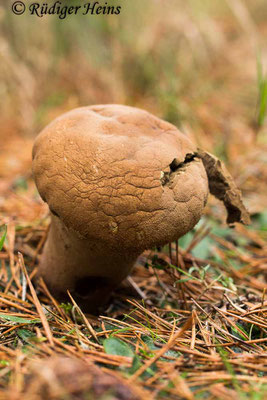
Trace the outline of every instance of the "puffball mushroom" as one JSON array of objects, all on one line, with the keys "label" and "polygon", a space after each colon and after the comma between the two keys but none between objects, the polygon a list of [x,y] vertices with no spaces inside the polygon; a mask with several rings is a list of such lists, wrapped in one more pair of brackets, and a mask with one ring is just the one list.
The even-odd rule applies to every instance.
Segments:
[{"label": "puffball mushroom", "polygon": [[[40,260],[39,275],[43,277],[51,292],[58,298],[65,298],[68,289],[85,310],[93,312],[106,303],[111,293],[129,273],[139,255],[146,249],[166,244],[179,238],[193,228],[200,218],[206,203],[209,191],[209,181],[205,166],[211,162],[206,159],[208,153],[200,153],[193,143],[173,125],[160,119],[145,111],[131,107],[119,105],[100,105],[78,108],[64,114],[52,122],[40,133],[35,142],[33,150],[33,173],[37,187],[42,198],[49,206],[51,213],[51,224],[44,250]],[[214,170],[210,167],[211,181],[214,177]],[[225,193],[232,188],[224,187]]]}]

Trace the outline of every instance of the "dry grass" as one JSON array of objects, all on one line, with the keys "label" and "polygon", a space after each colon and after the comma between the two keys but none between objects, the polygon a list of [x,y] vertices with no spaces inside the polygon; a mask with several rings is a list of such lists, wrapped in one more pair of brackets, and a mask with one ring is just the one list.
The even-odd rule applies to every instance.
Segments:
[{"label": "dry grass", "polygon": [[[71,19],[60,22],[46,18],[39,20],[11,16],[6,6],[0,6],[0,92],[5,101],[0,104],[1,125],[0,140],[0,239],[7,225],[7,236],[0,254],[0,398],[7,399],[147,399],[243,399],[264,400],[267,390],[267,311],[266,274],[267,268],[265,204],[266,200],[265,135],[264,108],[266,81],[266,5],[264,0],[207,1],[175,1],[147,0],[146,4],[138,0],[128,4],[120,18]],[[49,223],[46,207],[39,198],[31,177],[31,147],[35,133],[55,116],[75,106],[107,102],[116,102],[142,107],[176,124],[203,148],[214,152],[226,161],[244,195],[245,201],[252,214],[252,225],[248,227],[238,226],[233,230],[226,227],[224,211],[218,202],[212,199],[200,224],[177,243],[143,254],[130,277],[114,295],[108,309],[98,318],[83,314],[71,298],[68,304],[58,304],[42,282],[37,288],[31,285],[46,236]],[[257,84],[257,58],[262,71]]]}]

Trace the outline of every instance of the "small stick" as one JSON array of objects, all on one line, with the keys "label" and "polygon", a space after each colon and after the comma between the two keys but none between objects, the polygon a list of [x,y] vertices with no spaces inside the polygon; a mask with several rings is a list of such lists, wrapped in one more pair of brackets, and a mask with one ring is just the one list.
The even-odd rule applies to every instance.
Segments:
[{"label": "small stick", "polygon": [[68,294],[73,304],[78,311],[82,317],[86,326],[93,337],[97,342],[98,344],[99,342],[99,341],[94,330],[92,326],[80,308],[75,301],[71,295],[69,291],[67,291]]},{"label": "small stick", "polygon": [[47,297],[49,298],[54,305],[58,312],[64,320],[65,318],[66,320],[66,316],[60,307],[58,303],[51,294],[46,285],[42,277],[39,280],[39,284],[42,288]]},{"label": "small stick", "polygon": [[140,296],[143,300],[147,302],[147,304],[152,305],[151,301],[149,300],[147,300],[147,296],[145,294],[134,281],[130,275],[129,277],[128,275],[127,280],[130,284]]},{"label": "small stick", "polygon": [[178,238],[175,242],[176,250],[176,265],[178,268],[178,263],[179,249]]},{"label": "small stick", "polygon": [[49,342],[52,347],[54,346],[53,336],[49,325],[41,305],[36,293],[36,292],[29,277],[25,266],[23,257],[21,253],[18,253],[18,255],[19,263],[23,272],[25,276],[32,295],[35,306],[39,315],[46,334],[47,338]]},{"label": "small stick", "polygon": [[172,265],[172,243],[169,243],[169,254],[170,262]]},{"label": "small stick", "polygon": [[193,350],[194,350],[195,346],[196,336],[196,312],[194,309],[192,312],[192,336],[190,345],[190,349]]}]

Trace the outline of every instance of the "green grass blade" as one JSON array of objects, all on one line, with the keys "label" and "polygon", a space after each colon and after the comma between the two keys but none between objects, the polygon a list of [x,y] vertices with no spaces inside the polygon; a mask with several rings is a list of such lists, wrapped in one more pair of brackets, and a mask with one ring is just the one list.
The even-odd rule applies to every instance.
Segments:
[{"label": "green grass blade", "polygon": [[0,250],[1,252],[3,247],[7,234],[7,226],[5,226],[5,230],[3,235],[0,240]]},{"label": "green grass blade", "polygon": [[27,319],[15,316],[3,314],[0,314],[0,319],[6,320],[11,322],[25,324],[33,324],[41,322],[41,320],[39,319]]},{"label": "green grass blade", "polygon": [[262,62],[261,61],[260,56],[258,56],[257,59],[257,65],[258,85],[258,99],[257,120],[257,124],[260,128],[263,125],[265,120],[267,108],[267,77],[263,70]]}]

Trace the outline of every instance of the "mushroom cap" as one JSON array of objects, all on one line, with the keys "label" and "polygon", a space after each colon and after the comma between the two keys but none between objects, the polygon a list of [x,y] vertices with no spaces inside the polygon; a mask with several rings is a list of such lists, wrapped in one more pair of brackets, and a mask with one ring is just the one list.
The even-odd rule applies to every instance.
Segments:
[{"label": "mushroom cap", "polygon": [[162,245],[179,238],[191,229],[201,217],[208,195],[208,180],[202,161],[197,157],[195,145],[173,125],[162,120],[145,111],[131,107],[111,104],[78,108],[64,114],[48,125],[37,137],[33,149],[33,173],[41,198],[47,202],[52,213],[58,216],[67,228],[74,230],[82,238],[101,241],[110,247],[142,251],[147,248]]}]

